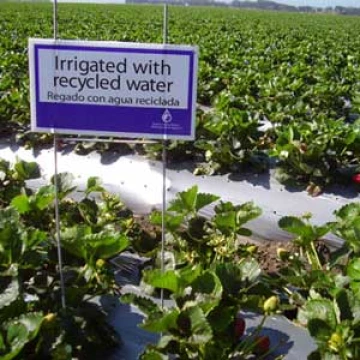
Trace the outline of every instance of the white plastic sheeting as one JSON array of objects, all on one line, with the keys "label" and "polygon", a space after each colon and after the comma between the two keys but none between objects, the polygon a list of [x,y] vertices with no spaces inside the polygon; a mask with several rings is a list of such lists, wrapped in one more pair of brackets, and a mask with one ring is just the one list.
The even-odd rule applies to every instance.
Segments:
[{"label": "white plastic sheeting", "polygon": [[[278,228],[277,223],[282,216],[289,215],[299,216],[310,211],[313,216],[312,221],[316,224],[323,224],[328,221],[334,220],[333,212],[348,203],[360,200],[360,195],[350,191],[342,191],[345,196],[326,194],[311,198],[305,191],[289,191],[272,177],[267,174],[245,176],[236,178],[230,175],[214,176],[195,176],[187,169],[175,170],[168,169],[166,179],[167,201],[173,199],[178,191],[182,191],[196,184],[201,192],[213,193],[220,196],[223,201],[230,201],[236,204],[252,201],[263,209],[263,213],[259,218],[252,221],[248,227],[253,231],[255,239],[286,240],[290,239],[289,235]],[[75,175],[75,182],[81,190],[85,186],[87,179],[91,176],[98,176],[109,191],[119,194],[122,200],[135,212],[141,214],[149,213],[154,208],[161,208],[162,200],[162,164],[134,155],[129,156],[103,155],[94,152],[86,156],[78,155],[72,152],[59,152],[58,157],[59,172],[67,171]],[[12,162],[18,158],[29,161],[35,161],[40,165],[44,182],[48,181],[54,172],[54,154],[52,149],[45,150],[35,153],[31,150],[15,147],[4,144],[0,146],[0,157]],[[202,213],[206,216],[211,216],[213,210],[211,206],[204,209]],[[339,243],[339,239],[332,235],[328,235],[327,239],[334,243]]]}]

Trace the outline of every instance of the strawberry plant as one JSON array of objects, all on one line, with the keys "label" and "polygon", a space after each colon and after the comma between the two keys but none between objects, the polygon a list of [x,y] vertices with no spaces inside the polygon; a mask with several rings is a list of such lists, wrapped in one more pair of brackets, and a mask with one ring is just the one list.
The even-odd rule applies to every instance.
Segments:
[{"label": "strawberry plant", "polygon": [[319,348],[309,355],[308,359],[312,360],[321,359],[337,359],[342,360],[351,359],[355,359],[360,356],[358,342],[360,333],[360,329],[357,318],[359,306],[359,299],[350,291],[346,289],[339,289],[336,295],[333,299],[325,298],[315,293],[308,300],[299,312],[298,319],[301,323],[306,325],[310,333],[315,339]]},{"label": "strawberry plant", "polygon": [[338,181],[341,174],[341,170],[352,165],[359,161],[360,152],[359,143],[359,124],[350,125],[345,123],[341,119],[336,121],[321,119],[320,121],[316,121],[300,123],[295,123],[277,128],[277,139],[271,154],[276,156],[279,160],[279,166],[277,170],[277,177],[282,182],[295,182],[308,184],[308,191],[316,195],[327,185],[334,181]]},{"label": "strawberry plant", "polygon": [[14,164],[12,165],[7,161],[0,159],[0,206],[5,206],[9,204],[12,200],[14,196],[18,195],[22,191],[27,191],[25,181],[31,179],[38,178],[40,175],[39,166],[34,162],[27,162],[19,160]]},{"label": "strawberry plant", "polygon": [[[265,156],[260,153],[257,149],[257,143],[260,136],[258,118],[254,117],[248,112],[241,109],[241,105],[237,103],[237,98],[231,94],[223,92],[219,96],[215,104],[216,108],[205,115],[204,124],[204,132],[203,137],[197,140],[195,144],[197,148],[204,150],[208,170],[203,169],[206,174],[211,174],[215,172],[234,171],[240,170],[244,165],[257,164],[259,169],[261,164],[260,159],[264,160],[262,164],[263,169],[267,167]],[[202,173],[200,167],[196,173]]]},{"label": "strawberry plant", "polygon": [[352,203],[343,207],[335,212],[336,218],[335,228],[334,229],[335,233],[345,240],[343,248],[345,248],[345,251],[352,252],[356,256],[358,256],[360,249],[359,239],[360,235],[360,203]]},{"label": "strawberry plant", "polygon": [[[214,207],[215,215],[208,219],[199,214],[200,210],[218,200],[217,196],[210,194],[199,193],[197,185],[187,190],[179,193],[176,198],[169,205],[166,219],[167,229],[172,233],[168,240],[169,249],[175,252],[175,256],[178,263],[190,263],[194,264],[199,262],[208,266],[213,262],[220,261],[232,260],[238,257],[250,255],[247,246],[240,244],[237,240],[238,235],[243,235],[247,236],[251,235],[251,231],[243,226],[249,221],[257,217],[261,214],[261,210],[250,202],[239,205],[234,205],[229,202],[225,203],[221,202]],[[151,217],[153,224],[161,225],[161,214],[158,212],[154,212]]]},{"label": "strawberry plant", "polygon": [[[23,186],[26,173],[24,169],[38,169],[33,165],[19,162],[14,167],[19,175],[15,183],[12,199],[8,199],[10,206],[0,206],[0,345],[0,354],[3,359],[42,357],[49,357],[70,359],[74,356],[82,356],[87,353],[96,352],[120,344],[118,336],[106,320],[106,312],[92,300],[102,295],[119,293],[119,285],[115,282],[113,270],[108,259],[124,251],[129,246],[129,239],[120,231],[127,219],[122,217],[124,206],[115,196],[106,193],[96,178],[90,178],[84,193],[85,197],[79,201],[70,200],[69,195],[74,191],[69,174],[60,174],[58,179],[60,204],[63,211],[67,207],[70,213],[61,215],[61,232],[63,252],[63,268],[66,293],[66,310],[61,307],[61,293],[54,224],[54,185],[43,186],[33,193]],[[94,192],[101,192],[100,202],[92,199]],[[72,218],[69,214],[78,214]]]},{"label": "strawberry plant", "polygon": [[[244,335],[245,322],[239,315],[239,311],[244,308],[261,311],[259,306],[265,294],[270,293],[260,285],[261,280],[260,269],[254,260],[243,260],[237,264],[233,263],[222,264],[218,262],[206,270],[200,265],[185,266],[178,270],[169,270],[164,273],[158,270],[152,270],[144,275],[145,282],[152,286],[169,290],[175,302],[175,306],[170,308],[162,308],[150,299],[132,294],[128,294],[122,297],[122,301],[135,303],[147,316],[141,327],[152,332],[161,332],[162,336],[157,345],[149,345],[140,358],[144,359],[159,358],[169,359],[173,357],[184,359],[249,359],[262,348],[262,355],[270,353],[270,348],[266,352],[262,341],[254,339],[260,332],[267,315],[264,315],[262,322],[253,333]],[[263,355],[257,358],[262,359]]]}]

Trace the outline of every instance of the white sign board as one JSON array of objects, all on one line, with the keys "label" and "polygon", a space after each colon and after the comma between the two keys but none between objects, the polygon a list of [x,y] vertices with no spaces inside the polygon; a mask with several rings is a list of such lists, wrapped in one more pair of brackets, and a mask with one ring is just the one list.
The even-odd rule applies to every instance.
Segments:
[{"label": "white sign board", "polygon": [[109,42],[94,42],[41,39],[29,39],[29,50],[32,129],[34,131],[117,136],[180,139],[194,139],[196,96],[197,66],[197,48],[190,46]]}]

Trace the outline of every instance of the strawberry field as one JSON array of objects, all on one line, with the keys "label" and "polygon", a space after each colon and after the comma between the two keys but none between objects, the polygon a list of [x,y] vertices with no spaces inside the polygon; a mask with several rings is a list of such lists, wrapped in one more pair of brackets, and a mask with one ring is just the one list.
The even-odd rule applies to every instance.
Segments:
[{"label": "strawberry field", "polygon": [[[275,167],[277,177],[281,182],[301,184],[315,195],[332,182],[351,185],[352,176],[358,182],[360,149],[359,127],[360,87],[359,80],[360,42],[358,35],[360,26],[358,18],[322,15],[295,14],[204,8],[171,7],[169,14],[169,43],[197,44],[200,49],[198,92],[198,103],[212,108],[204,113],[204,107],[199,108],[197,123],[197,140],[192,143],[173,142],[169,146],[171,160],[188,159],[196,162],[196,174],[210,174],[249,169],[256,172],[268,171],[269,167]],[[0,19],[0,67],[1,71],[0,94],[0,118],[3,135],[15,134],[17,140],[30,146],[48,141],[47,137],[28,134],[29,120],[27,50],[27,37],[52,37],[52,7],[48,4],[14,5],[2,4]],[[79,6],[67,4],[59,6],[59,36],[64,39],[78,39],[147,42],[162,42],[162,8],[153,6],[101,6],[97,5]],[[139,150],[151,156],[158,156],[157,146],[148,146]],[[84,147],[80,144],[77,151],[88,151]]]},{"label": "strawberry field", "polygon": [[[179,359],[220,360],[283,359],[293,345],[283,334],[272,340],[266,334],[267,321],[280,317],[303,329],[314,341],[316,349],[308,349],[310,360],[360,359],[360,203],[354,202],[338,208],[331,221],[315,224],[309,212],[300,216],[280,216],[277,226],[292,236],[293,247],[278,247],[276,271],[265,271],[261,265],[258,246],[239,239],[251,239],[250,222],[259,218],[264,210],[251,201],[235,204],[193,186],[178,193],[168,206],[166,216],[165,267],[161,268],[161,212],[154,210],[142,221],[116,196],[107,191],[99,178],[90,177],[79,191],[70,172],[58,174],[61,245],[63,260],[63,280],[59,269],[54,204],[55,197],[54,176],[43,186],[30,187],[31,182],[43,175],[37,163],[18,160],[13,163],[0,159],[0,359],[111,359],[112,351],[122,347],[121,337],[108,322],[112,312],[100,302],[105,296],[139,308],[145,316],[141,328],[158,335],[159,341],[146,346],[139,358],[143,360]],[[200,50],[197,125],[197,139],[190,143],[175,141],[167,145],[170,162],[190,160],[196,174],[210,175],[233,172],[274,172],[281,182],[300,185],[314,195],[337,183],[359,190],[360,176],[360,59],[359,18],[188,7],[170,7],[169,12],[169,43],[196,44]],[[51,4],[0,4],[0,117],[2,141],[39,149],[49,145],[52,136],[29,133],[29,90],[27,55],[27,37],[53,37]],[[61,38],[145,42],[162,42],[162,8],[154,6],[73,5],[59,4],[59,33]],[[79,153],[110,150],[121,153],[135,152],[153,158],[160,157],[161,147],[157,144],[138,146],[97,143],[78,144],[71,149]],[[124,269],[124,253],[144,260],[136,290],[125,294],[113,263]],[[337,248],[329,248],[321,239],[331,233],[343,240]],[[171,302],[171,307],[159,305],[160,293]],[[66,308],[62,303],[61,280],[65,283]],[[210,216],[204,217],[202,211],[210,206],[213,210]],[[256,326],[251,325],[250,314],[256,314]]]},{"label": "strawberry field", "polygon": [[[122,346],[121,337],[109,324],[113,310],[102,306],[104,297],[112,295],[114,305],[120,301],[138,307],[145,315],[141,328],[160,337],[158,344],[148,343],[142,354],[138,354],[140,359],[188,359],[219,360],[282,359],[294,345],[281,330],[271,341],[267,334],[269,320],[283,318],[307,330],[314,341],[311,349],[303,349],[310,359],[356,359],[360,356],[359,289],[359,229],[360,203],[351,203],[336,210],[334,221],[318,225],[313,225],[310,213],[301,217],[283,216],[278,225],[292,236],[294,246],[277,249],[278,267],[272,273],[261,268],[257,245],[239,240],[239,236],[252,237],[247,224],[261,215],[262,209],[252,202],[235,205],[211,194],[200,192],[197,186],[179,193],[167,209],[166,219],[165,266],[160,269],[161,247],[161,213],[153,211],[146,220],[140,220],[115,196],[106,191],[97,177],[89,178],[82,191],[76,191],[72,174],[62,173],[58,175],[61,243],[66,306],[62,306],[61,278],[58,265],[54,211],[54,178],[46,185],[33,189],[27,185],[29,180],[38,178],[41,174],[37,163],[21,161],[11,163],[1,160],[0,165],[0,356],[4,359],[105,359]],[[139,270],[141,280],[124,293],[113,262],[129,276],[129,265],[124,259],[130,255],[145,260]],[[342,246],[329,251],[320,239],[330,232],[344,239]],[[214,215],[206,219],[200,214],[203,208],[214,205]],[[162,307],[158,301],[162,292],[171,306]],[[256,314],[257,320],[255,326],[248,314]],[[125,258],[118,255],[127,251]]]}]

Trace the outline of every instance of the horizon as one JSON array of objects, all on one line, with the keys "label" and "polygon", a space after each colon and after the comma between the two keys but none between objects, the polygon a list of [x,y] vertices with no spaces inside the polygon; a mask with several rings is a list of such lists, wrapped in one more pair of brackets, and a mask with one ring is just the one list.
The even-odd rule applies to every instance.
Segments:
[{"label": "horizon", "polygon": [[298,6],[324,7],[333,7],[333,8],[337,6],[352,7],[360,7],[359,1],[357,0],[273,0],[276,2],[289,5]]}]

